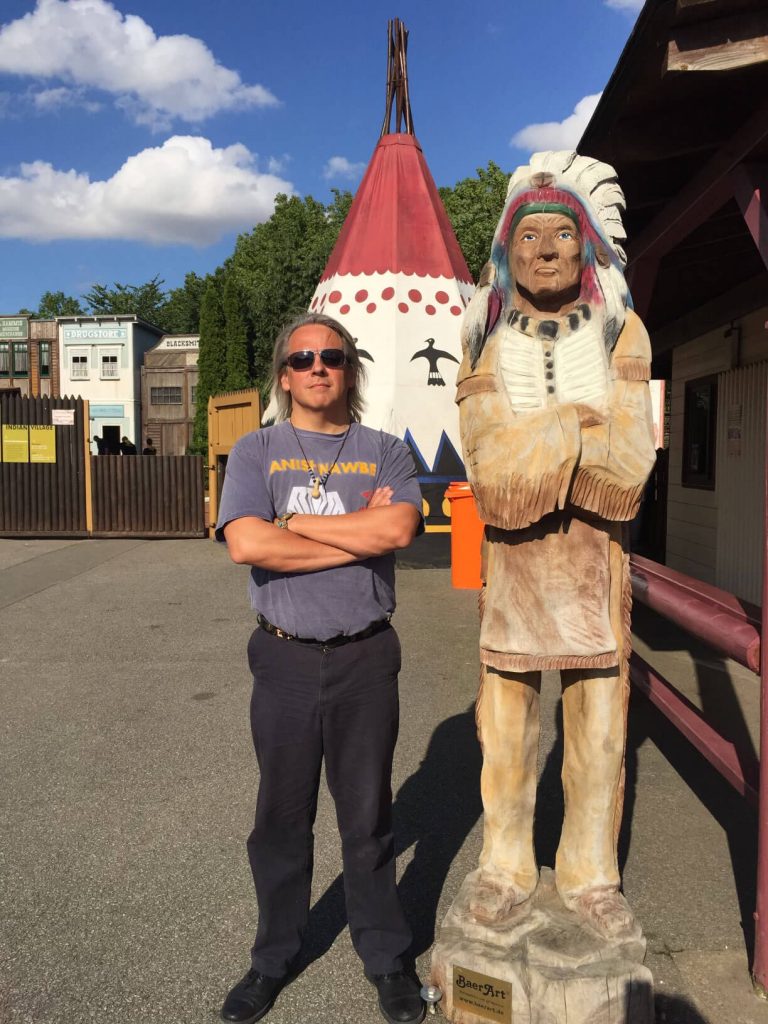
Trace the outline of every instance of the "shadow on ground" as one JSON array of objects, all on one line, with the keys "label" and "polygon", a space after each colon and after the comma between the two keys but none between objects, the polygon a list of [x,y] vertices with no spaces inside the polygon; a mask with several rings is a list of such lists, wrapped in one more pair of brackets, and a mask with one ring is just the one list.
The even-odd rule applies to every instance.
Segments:
[{"label": "shadow on ground", "polygon": [[[632,801],[637,777],[637,750],[646,737],[655,744],[677,773],[721,827],[727,838],[747,956],[751,963],[754,950],[754,910],[756,902],[757,847],[757,813],[655,707],[633,691],[634,708],[630,717],[630,735],[628,739],[627,780],[628,798],[632,771]],[[754,768],[758,757],[724,657],[707,645],[681,630],[640,604],[636,604],[633,614],[633,631],[654,651],[687,651],[693,661],[703,717],[733,744],[746,777]],[[630,843],[631,805],[625,815],[619,854],[625,857]]]},{"label": "shadow on ground", "polygon": [[[402,785],[394,798],[395,843],[398,857],[413,845],[413,856],[399,884],[400,895],[414,933],[413,955],[418,956],[433,945],[438,905],[448,871],[463,843],[481,814],[480,785],[481,758],[472,703],[465,712],[446,719],[434,730],[421,765]],[[329,950],[347,923],[342,878],[340,874],[312,908],[306,937],[298,969],[302,970]]]}]

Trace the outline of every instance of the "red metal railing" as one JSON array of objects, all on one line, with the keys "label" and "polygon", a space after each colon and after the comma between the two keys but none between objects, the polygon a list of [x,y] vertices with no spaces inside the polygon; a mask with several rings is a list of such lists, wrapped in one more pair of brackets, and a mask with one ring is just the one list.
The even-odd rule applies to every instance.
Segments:
[{"label": "red metal railing", "polygon": [[[633,597],[759,675],[761,679],[760,750],[768,750],[768,701],[765,696],[768,683],[768,643],[761,645],[761,636],[768,636],[768,547],[766,543],[764,551],[763,609],[738,600],[734,595],[639,556],[631,556],[631,568]],[[765,998],[768,989],[768,757],[755,758],[751,751],[737,749],[733,742],[722,736],[691,702],[637,654],[633,653],[630,668],[631,682],[645,694],[736,790],[758,808],[758,863],[755,946],[752,974],[755,990]],[[768,539],[768,476],[766,472],[766,535]]]}]

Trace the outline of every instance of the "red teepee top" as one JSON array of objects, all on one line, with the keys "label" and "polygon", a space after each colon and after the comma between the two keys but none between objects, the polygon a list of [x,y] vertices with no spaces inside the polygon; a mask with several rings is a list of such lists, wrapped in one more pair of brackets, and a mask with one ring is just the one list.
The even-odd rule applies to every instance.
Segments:
[{"label": "red teepee top", "polygon": [[321,279],[325,281],[337,274],[365,274],[395,272],[425,276],[454,278],[472,284],[472,278],[418,142],[414,136],[406,133],[385,134],[377,145]]}]

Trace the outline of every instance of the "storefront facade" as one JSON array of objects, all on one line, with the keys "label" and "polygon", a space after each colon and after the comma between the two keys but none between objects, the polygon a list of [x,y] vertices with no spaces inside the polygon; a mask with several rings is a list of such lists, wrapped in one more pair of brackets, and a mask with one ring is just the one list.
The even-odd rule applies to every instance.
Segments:
[{"label": "storefront facade", "polygon": [[0,389],[16,389],[24,396],[36,397],[41,396],[56,397],[60,396],[59,366],[57,340],[57,325],[55,320],[35,320],[25,315],[0,317]]},{"label": "storefront facade", "polygon": [[140,376],[144,353],[154,345],[162,334],[160,329],[132,315],[114,316],[86,316],[58,318],[61,386],[63,393],[88,399],[90,406],[90,427],[91,451],[97,455],[96,436],[103,438],[105,454],[119,454],[120,439],[125,436],[141,451],[141,397]]},{"label": "storefront facade", "polygon": [[196,393],[198,378],[199,335],[164,335],[158,343],[145,354],[141,375],[142,431],[144,438],[151,438],[159,455],[184,455],[191,443],[195,412]]}]

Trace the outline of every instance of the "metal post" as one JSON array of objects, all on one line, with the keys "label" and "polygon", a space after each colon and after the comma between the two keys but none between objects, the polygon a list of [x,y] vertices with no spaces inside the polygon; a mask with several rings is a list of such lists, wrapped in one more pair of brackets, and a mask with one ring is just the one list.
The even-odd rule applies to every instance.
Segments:
[{"label": "metal post", "polygon": [[760,792],[759,796],[757,890],[755,918],[755,946],[752,976],[754,991],[760,998],[768,999],[768,394],[766,400],[765,474],[764,487],[764,537],[760,667],[761,674],[760,751]]}]

